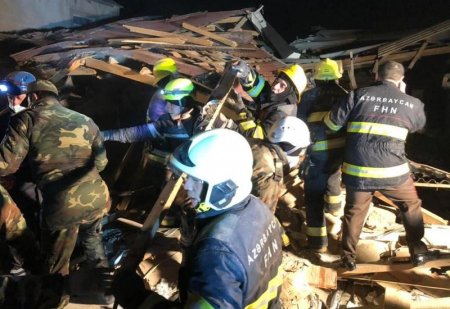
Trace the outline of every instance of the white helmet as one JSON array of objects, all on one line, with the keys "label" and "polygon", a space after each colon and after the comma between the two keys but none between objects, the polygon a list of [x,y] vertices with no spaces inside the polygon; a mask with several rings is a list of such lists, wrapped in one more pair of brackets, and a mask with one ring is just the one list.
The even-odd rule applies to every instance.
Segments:
[{"label": "white helmet", "polygon": [[[245,138],[237,132],[227,129],[214,129],[209,131],[203,132],[191,138],[191,140],[178,147],[171,156],[170,160],[170,164],[173,169],[184,173],[188,175],[188,179],[192,178],[201,182],[203,187],[199,205],[196,205],[196,211],[200,215],[211,210],[219,211],[230,208],[243,200],[250,194],[252,187],[251,178],[252,174],[253,158],[250,146]],[[186,187],[187,181],[184,187],[189,191]]]},{"label": "white helmet", "polygon": [[292,116],[288,116],[279,119],[269,128],[267,136],[270,142],[275,144],[279,144],[281,148],[285,151],[287,155],[291,155],[298,150],[304,149],[310,145],[310,133],[308,128],[306,124],[300,119],[296,117]]}]

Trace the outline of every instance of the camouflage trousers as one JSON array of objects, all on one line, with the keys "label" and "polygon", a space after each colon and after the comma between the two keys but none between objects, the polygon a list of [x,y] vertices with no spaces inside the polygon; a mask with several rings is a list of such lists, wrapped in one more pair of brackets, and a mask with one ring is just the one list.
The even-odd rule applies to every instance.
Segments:
[{"label": "camouflage trousers", "polygon": [[78,239],[81,245],[88,263],[93,264],[102,261],[106,259],[101,237],[101,226],[102,216],[90,222],[75,225],[71,227],[54,231],[46,230],[42,230],[41,233],[42,249],[45,255],[45,272],[51,274],[57,273],[66,276],[69,274],[69,265],[71,257]]},{"label": "camouflage trousers", "polygon": [[[28,228],[24,218],[20,210],[5,189],[0,184],[0,240],[8,245],[9,253],[12,259],[12,267],[17,268],[22,267],[32,272],[37,272],[39,265],[39,249],[36,240],[32,231]],[[2,268],[8,268],[10,267],[2,264]]]}]

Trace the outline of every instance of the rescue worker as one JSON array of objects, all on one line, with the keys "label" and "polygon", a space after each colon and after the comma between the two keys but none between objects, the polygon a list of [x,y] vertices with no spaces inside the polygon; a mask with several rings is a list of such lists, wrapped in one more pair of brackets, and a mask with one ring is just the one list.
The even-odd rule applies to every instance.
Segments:
[{"label": "rescue worker", "polygon": [[[0,241],[5,243],[7,246],[12,264],[12,268],[8,265],[1,265],[0,268],[4,271],[9,271],[10,274],[19,276],[24,275],[28,272],[33,273],[39,273],[39,249],[33,232],[29,229],[23,216],[20,210],[10,196],[2,184],[0,187]],[[2,257],[6,254],[5,250],[1,250]]]},{"label": "rescue worker", "polygon": [[251,195],[252,154],[248,142],[237,132],[227,129],[213,129],[197,135],[176,149],[170,160],[171,168],[178,173],[184,173],[186,177],[184,185],[191,202],[190,210],[194,212],[196,232],[191,246],[185,250],[183,258],[184,262],[179,274],[180,303],[170,302],[152,292],[142,290],[142,280],[136,279],[141,282],[141,288],[131,285],[127,276],[124,282],[117,282],[113,287],[116,292],[115,296],[121,306],[127,308],[175,308],[280,308],[279,297],[282,283],[281,264],[282,256],[281,227],[278,221],[266,206],[257,198]]},{"label": "rescue worker", "polygon": [[426,120],[423,103],[418,99],[404,93],[404,66],[396,61],[388,61],[380,66],[378,73],[380,80],[377,84],[350,92],[346,99],[334,106],[330,112],[324,117],[324,122],[330,130],[337,131],[346,125],[347,136],[343,166],[343,181],[346,186],[346,204],[344,210],[342,245],[343,249],[342,266],[349,270],[355,269],[356,247],[373,194],[375,190],[379,191],[395,202],[399,208],[405,230],[412,263],[418,265],[425,262],[431,257],[426,246],[421,240],[424,235],[424,227],[421,209],[421,201],[417,194],[405,154],[405,141],[409,132],[416,132],[424,127]]},{"label": "rescue worker", "polygon": [[[7,89],[4,90],[7,94],[7,97],[10,110],[14,113],[20,112],[24,110],[28,107],[30,101],[27,95],[27,86],[31,83],[37,81],[34,75],[28,72],[24,71],[15,71],[10,73],[5,77],[5,81],[6,81],[13,85],[17,87],[19,91],[14,91],[12,92]],[[27,106],[22,105],[25,101]]]},{"label": "rescue worker", "polygon": [[[12,185],[8,188],[8,192],[19,207],[24,215],[29,228],[35,233],[39,233],[38,222],[39,221],[38,214],[42,197],[40,193],[32,179],[29,166],[25,164],[13,175],[8,175],[6,181]],[[29,84],[36,81],[35,76],[28,72],[24,71],[16,71],[8,74],[5,79],[1,84],[5,86],[4,92],[7,98],[9,106],[8,113],[1,115],[5,129],[2,129],[1,138],[3,137],[6,131],[10,118],[18,114],[30,106],[30,96],[27,95],[27,88]]]},{"label": "rescue worker", "polygon": [[300,99],[301,94],[306,86],[306,77],[302,68],[299,65],[295,64],[281,70],[278,74],[277,78],[271,86],[271,92],[269,102],[264,102],[257,106],[255,113],[253,114],[246,108],[242,101],[237,100],[234,109],[239,113],[239,120],[237,120],[241,131],[245,136],[262,139],[267,135],[267,131],[271,126],[275,122],[279,119],[286,116],[296,116],[297,112],[297,105]]},{"label": "rescue worker", "polygon": [[159,119],[150,123],[127,128],[112,130],[105,130],[101,132],[105,141],[118,141],[124,143],[128,143],[142,141],[155,140],[160,143],[155,148],[154,156],[159,158],[155,159],[165,164],[173,150],[192,135],[193,123],[198,115],[199,111],[191,96],[194,86],[191,80],[184,78],[178,78],[169,82],[164,89],[163,97],[167,104],[165,114],[159,117]]},{"label": "rescue worker", "polygon": [[[78,237],[82,245],[87,262],[94,266],[104,265],[106,259],[104,253],[100,234],[102,217],[109,209],[109,192],[99,173],[108,164],[99,129],[93,121],[86,116],[63,107],[57,99],[58,90],[50,81],[38,80],[28,86],[28,94],[31,98],[31,107],[11,119],[8,132],[0,146],[0,176],[4,176],[15,172],[26,157],[31,168],[34,179],[42,193],[43,197],[40,217],[41,237],[41,247],[44,254],[44,273],[49,274],[57,274],[67,282],[69,271],[69,261]],[[67,289],[58,301],[60,306],[67,304],[69,300]]]},{"label": "rescue worker", "polygon": [[298,110],[297,116],[308,124],[311,134],[313,143],[308,150],[308,158],[305,165],[304,178],[305,201],[307,226],[308,248],[318,252],[326,252],[328,243],[324,212],[325,211],[337,216],[341,210],[341,168],[345,143],[345,130],[331,131],[324,126],[322,121],[326,113],[346,96],[347,91],[340,86],[338,81],[342,76],[337,62],[327,58],[319,63],[315,69],[314,79],[316,86],[303,94]]},{"label": "rescue worker", "polygon": [[[158,194],[169,178],[171,174],[167,167],[167,163],[170,155],[176,147],[193,135],[195,123],[199,115],[199,110],[191,96],[194,90],[194,86],[191,80],[184,78],[177,78],[169,82],[164,89],[163,98],[167,103],[166,108],[166,113],[157,120],[146,124],[122,129],[101,131],[105,141],[118,141],[124,143],[129,143],[143,141],[151,142],[152,148],[146,155],[145,159],[150,162],[151,173],[151,177],[150,181],[153,188],[157,190]],[[176,225],[176,213],[175,209],[171,209],[164,217],[163,225],[168,226]]]},{"label": "rescue worker", "polygon": [[285,191],[285,179],[289,172],[300,165],[300,159],[305,153],[307,148],[310,143],[310,135],[307,125],[301,120],[293,116],[287,116],[276,121],[268,131],[267,140],[253,139],[249,140],[254,158],[252,180],[253,185],[252,194],[261,199],[269,208],[274,214],[279,199]]},{"label": "rescue worker", "polygon": [[177,67],[175,61],[171,58],[162,58],[155,63],[153,67],[153,74],[155,78],[157,89],[150,99],[147,111],[147,122],[150,122],[158,120],[160,116],[166,113],[165,106],[166,106],[166,102],[163,97],[163,90],[169,81],[177,77]]},{"label": "rescue worker", "polygon": [[[9,248],[8,252],[12,258],[13,266],[9,273],[23,275],[30,272],[35,273],[37,272],[39,260],[39,248],[34,233],[38,232],[39,192],[32,181],[29,168],[22,166],[15,174],[2,177],[1,182],[5,187],[1,187],[2,207],[2,214],[8,214],[8,217],[3,217],[5,235],[1,235],[2,240],[6,239]],[[29,96],[27,96],[27,88],[29,84],[37,80],[31,73],[24,71],[15,71],[8,74],[3,81],[0,82],[0,89],[1,93],[6,95],[8,106],[0,112],[1,126],[0,140],[4,137],[11,117],[18,114],[26,109],[30,105]]]}]

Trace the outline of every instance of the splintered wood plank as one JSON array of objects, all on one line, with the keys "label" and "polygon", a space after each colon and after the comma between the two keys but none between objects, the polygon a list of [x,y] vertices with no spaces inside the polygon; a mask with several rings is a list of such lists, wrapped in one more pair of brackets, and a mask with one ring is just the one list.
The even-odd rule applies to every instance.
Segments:
[{"label": "splintered wood plank", "polygon": [[68,75],[73,76],[79,76],[96,75],[97,73],[97,71],[93,69],[85,67],[79,67],[68,73]]},{"label": "splintered wood plank", "polygon": [[42,54],[46,54],[60,52],[76,47],[77,41],[62,41],[64,42],[59,42],[39,47],[36,47],[19,52],[9,55],[17,62],[26,61],[35,56]]},{"label": "splintered wood plank", "polygon": [[150,231],[154,226],[157,222],[158,219],[160,219],[161,213],[164,210],[169,209],[176,197],[183,184],[184,179],[186,174],[182,174],[179,178],[172,178],[167,182],[153,206],[145,221],[144,221],[141,231]]},{"label": "splintered wood plank", "polygon": [[175,45],[179,44],[180,45],[185,43],[187,39],[175,37],[159,37],[157,38],[138,38],[116,39],[112,39],[108,40],[108,42],[113,43],[127,43],[146,44],[158,44]]},{"label": "splintered wood plank", "polygon": [[[165,57],[164,55],[160,54],[153,53],[147,50],[143,49],[138,49],[140,50],[135,50],[131,52],[132,53],[128,57],[133,59],[139,61],[153,65],[157,61]],[[182,61],[178,58],[174,58],[178,68],[178,71],[183,74],[190,76],[196,76],[207,72],[213,70],[210,68],[204,68],[194,65],[189,64]]]},{"label": "splintered wood plank", "polygon": [[191,43],[204,46],[211,46],[215,43],[207,39],[200,38],[196,38],[191,36],[162,31],[145,28],[137,27],[133,26],[123,25],[123,26],[131,31],[131,32],[143,34],[159,37],[176,37],[184,40]]},{"label": "splintered wood plank", "polygon": [[241,30],[242,27],[248,19],[247,18],[246,16],[243,16],[239,21],[234,27],[232,30],[232,31],[236,31]]},{"label": "splintered wood plank", "polygon": [[377,273],[394,272],[405,271],[415,269],[427,269],[445,267],[450,265],[450,258],[444,258],[440,259],[434,260],[429,261],[424,264],[415,267],[414,265],[409,262],[401,262],[397,263],[393,262],[392,263],[386,262],[371,263],[357,264],[357,268],[355,270],[349,271],[341,268],[337,270],[339,277],[349,277],[362,274]]},{"label": "splintered wood plank", "polygon": [[173,51],[169,51],[169,52],[173,57],[181,59],[182,58],[183,58],[182,54],[178,53],[180,52],[175,51],[171,50]]},{"label": "splintered wood plank", "polygon": [[98,70],[106,72],[139,82],[150,85],[155,85],[155,77],[147,75],[142,75],[135,71],[127,67],[121,65],[115,64],[110,64],[106,62],[97,59],[91,58],[85,58],[85,66]]},{"label": "splintered wood plank", "polygon": [[188,23],[182,22],[182,27],[186,29],[197,33],[203,35],[212,39],[228,46],[235,47],[239,46],[236,42],[222,37],[218,35],[213,33],[194,26]]},{"label": "splintered wood plank", "polygon": [[234,17],[229,17],[213,22],[217,24],[236,23],[240,21],[242,17],[240,16],[232,16]]},{"label": "splintered wood plank", "polygon": [[437,35],[450,29],[450,19],[448,19],[441,23],[425,29],[421,31],[401,39],[381,46],[378,50],[378,58],[385,57],[408,46],[420,41],[425,40]]},{"label": "splintered wood plank", "polygon": [[428,41],[425,41],[421,46],[417,53],[411,61],[409,65],[408,64],[408,69],[412,69],[417,61],[419,60],[422,55],[424,50],[425,50],[428,44]]}]

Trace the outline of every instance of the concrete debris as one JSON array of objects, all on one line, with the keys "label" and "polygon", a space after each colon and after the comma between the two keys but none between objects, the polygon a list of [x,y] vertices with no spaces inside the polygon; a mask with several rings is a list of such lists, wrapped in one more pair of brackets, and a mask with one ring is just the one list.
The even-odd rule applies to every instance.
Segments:
[{"label": "concrete debris", "polygon": [[176,284],[167,281],[163,279],[162,279],[151,289],[154,291],[167,299],[172,299],[177,295],[178,291]]},{"label": "concrete debris", "polygon": [[371,207],[367,218],[365,223],[365,227],[372,230],[387,230],[391,228],[394,223],[395,225],[396,218],[396,214],[393,212],[389,210],[383,209],[376,207]]}]

